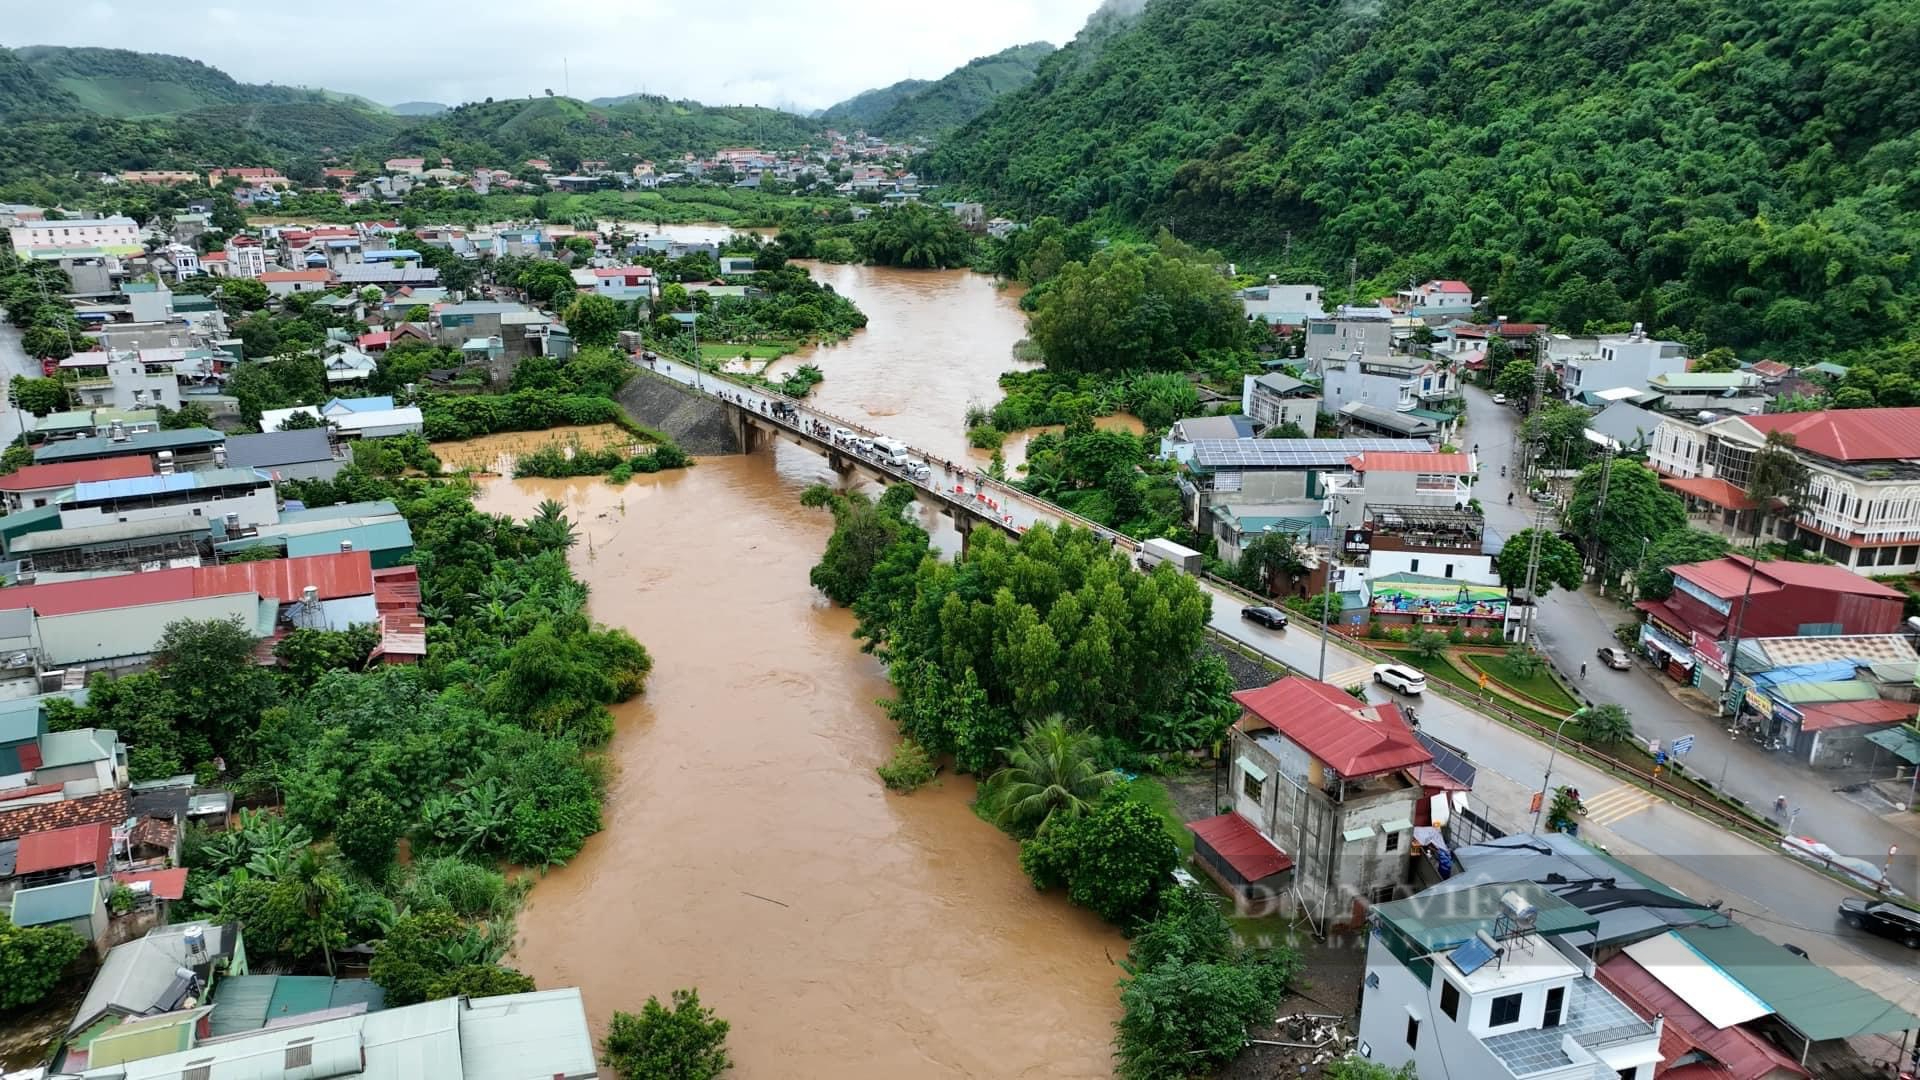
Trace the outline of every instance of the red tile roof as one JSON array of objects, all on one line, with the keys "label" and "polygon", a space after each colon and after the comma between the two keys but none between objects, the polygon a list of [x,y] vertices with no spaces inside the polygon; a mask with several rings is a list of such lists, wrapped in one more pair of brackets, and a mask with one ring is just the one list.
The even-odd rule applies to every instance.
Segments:
[{"label": "red tile roof", "polygon": [[360,348],[365,349],[383,348],[391,344],[392,332],[388,330],[380,330],[361,335],[357,342]]},{"label": "red tile roof", "polygon": [[1299,676],[1290,676],[1263,688],[1239,691],[1232,695],[1247,711],[1299,745],[1344,777],[1362,777],[1413,767],[1433,760],[1430,753],[1417,742],[1395,704],[1363,706],[1341,688]]},{"label": "red tile roof", "polygon": [[1469,286],[1463,281],[1455,279],[1442,279],[1428,282],[1424,288],[1440,291],[1453,292],[1470,292]]},{"label": "red tile roof", "polygon": [[79,866],[92,866],[97,873],[107,872],[110,854],[113,823],[107,820],[28,833],[20,837],[15,870],[16,875],[66,869]]},{"label": "red tile roof", "polygon": [[315,585],[322,600],[371,594],[374,590],[369,552],[358,551],[297,558],[226,564],[206,567],[171,569],[0,589],[0,610],[28,608],[43,616],[115,609],[203,597],[252,592],[287,604],[301,599],[304,585]]},{"label": "red tile roof", "polygon": [[1868,700],[1796,705],[1795,709],[1802,714],[1801,731],[1820,731],[1844,727],[1880,725],[1906,722],[1913,719],[1920,708],[1912,703],[1890,700]]},{"label": "red tile roof", "polygon": [[1738,419],[1763,434],[1779,431],[1793,436],[1796,447],[1827,458],[1842,461],[1871,461],[1920,457],[1920,407],[1820,411],[1743,416]]},{"label": "red tile roof", "polygon": [[[1780,1070],[1799,1076],[1811,1076],[1808,1071],[1760,1035],[1741,1027],[1715,1028],[1699,1012],[1628,955],[1620,953],[1598,967],[1595,978],[1645,1019],[1664,1016],[1659,1046],[1663,1061],[1669,1064],[1690,1053],[1703,1053],[1726,1067],[1705,1073],[1721,1080],[1760,1080]],[[1681,1076],[1683,1070],[1664,1072],[1665,1077]]]},{"label": "red tile roof", "polygon": [[370,656],[385,663],[413,663],[426,655],[426,624],[418,609],[420,598],[417,567],[403,566],[374,571],[376,609],[379,613],[380,641]]},{"label": "red tile roof", "polygon": [[1258,832],[1252,824],[1238,814],[1230,812],[1211,818],[1187,823],[1186,827],[1216,852],[1247,882],[1256,882],[1293,867],[1293,861],[1273,843]]},{"label": "red tile roof", "polygon": [[1789,373],[1794,369],[1785,363],[1775,360],[1763,360],[1752,365],[1750,370],[1764,377],[1780,377]]},{"label": "red tile roof", "polygon": [[1372,451],[1349,457],[1348,464],[1358,471],[1407,472],[1453,474],[1466,474],[1471,472],[1469,455],[1464,454]]},{"label": "red tile roof", "polygon": [[1778,560],[1762,561],[1756,565],[1749,557],[1730,555],[1720,559],[1672,567],[1675,574],[1721,598],[1732,598],[1747,594],[1747,579],[1752,568],[1752,596],[1757,599],[1764,594],[1780,591],[1787,586],[1903,601],[1905,594],[1839,566]]},{"label": "red tile roof", "polygon": [[1452,332],[1456,338],[1487,338],[1497,331],[1503,337],[1529,337],[1547,330],[1547,324],[1505,322],[1507,323],[1469,324],[1452,327]]},{"label": "red tile roof", "polygon": [[126,872],[117,872],[113,876],[117,883],[130,886],[143,881],[150,883],[150,893],[154,898],[164,900],[183,900],[188,869],[182,868]]},{"label": "red tile roof", "polygon": [[1688,478],[1662,477],[1663,485],[1685,494],[1703,499],[1717,506],[1738,510],[1749,510],[1757,506],[1742,489],[1728,481],[1718,478],[1696,477]]},{"label": "red tile roof", "polygon": [[0,491],[19,492],[60,488],[83,482],[93,482],[153,475],[154,467],[151,459],[143,454],[88,461],[27,465],[10,474],[0,478]]}]

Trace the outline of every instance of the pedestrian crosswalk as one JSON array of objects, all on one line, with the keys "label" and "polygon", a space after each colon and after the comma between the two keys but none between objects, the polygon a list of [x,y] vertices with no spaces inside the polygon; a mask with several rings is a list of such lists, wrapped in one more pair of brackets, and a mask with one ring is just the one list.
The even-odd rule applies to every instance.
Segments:
[{"label": "pedestrian crosswalk", "polygon": [[1646,810],[1659,801],[1658,797],[1640,788],[1629,785],[1621,785],[1595,796],[1583,800],[1586,810],[1585,817],[1591,823],[1604,826],[1613,824]]},{"label": "pedestrian crosswalk", "polygon": [[1351,668],[1329,672],[1324,681],[1330,685],[1344,689],[1357,685],[1364,685],[1370,682],[1373,664],[1361,664]]}]

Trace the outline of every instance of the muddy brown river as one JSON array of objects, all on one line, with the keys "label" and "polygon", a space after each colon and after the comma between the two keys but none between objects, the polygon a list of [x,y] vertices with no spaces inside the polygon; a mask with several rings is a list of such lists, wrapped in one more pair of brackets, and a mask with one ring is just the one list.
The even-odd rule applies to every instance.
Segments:
[{"label": "muddy brown river", "polygon": [[[879,666],[850,636],[854,621],[810,588],[806,576],[831,531],[827,515],[798,506],[801,489],[834,476],[809,450],[786,444],[746,457],[703,459],[696,467],[612,487],[600,479],[487,481],[481,507],[525,517],[544,498],[565,502],[582,535],[573,557],[598,620],[632,630],[656,660],[645,696],[618,709],[605,827],[574,861],[538,882],[522,915],[514,963],[545,985],[581,985],[598,1032],[614,1012],[689,985],[734,1026],[728,1042],[740,1077],[1106,1077],[1124,939],[1090,914],[1032,889],[1017,866],[1017,845],[972,814],[973,781],[949,775],[910,797],[887,794],[874,773],[899,736],[875,701],[891,693]],[[1012,299],[980,276],[829,267],[821,275],[857,300],[875,324],[852,342],[820,351],[822,404],[956,459],[965,450],[961,419],[968,400],[988,401],[1024,324]]]}]

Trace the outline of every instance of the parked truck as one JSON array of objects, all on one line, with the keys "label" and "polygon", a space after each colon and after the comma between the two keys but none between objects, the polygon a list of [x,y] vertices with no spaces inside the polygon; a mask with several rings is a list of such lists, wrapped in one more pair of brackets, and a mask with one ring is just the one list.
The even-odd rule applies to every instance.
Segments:
[{"label": "parked truck", "polygon": [[1197,576],[1203,572],[1203,555],[1199,552],[1165,539],[1153,539],[1143,542],[1139,554],[1139,563],[1143,569],[1149,570],[1163,562],[1170,563],[1183,572]]}]

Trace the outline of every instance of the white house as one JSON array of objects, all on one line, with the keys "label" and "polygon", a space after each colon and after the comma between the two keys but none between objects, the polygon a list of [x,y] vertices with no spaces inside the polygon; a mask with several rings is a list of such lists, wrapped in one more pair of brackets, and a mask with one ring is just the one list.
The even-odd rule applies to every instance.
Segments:
[{"label": "white house", "polygon": [[1380,451],[1368,450],[1348,458],[1351,473],[1326,477],[1327,514],[1338,528],[1350,528],[1368,519],[1367,506],[1415,507],[1450,510],[1464,509],[1473,496],[1469,480],[1476,472],[1475,455],[1465,453]]},{"label": "white house", "polygon": [[113,254],[137,253],[143,250],[139,226],[132,218],[121,215],[111,217],[61,220],[23,221],[10,229],[10,238],[15,251],[23,254],[39,250],[86,247],[99,248]]},{"label": "white house", "polygon": [[79,407],[137,410],[161,407],[176,409],[180,406],[178,383],[170,361],[147,365],[135,352],[90,352],[77,354],[60,361],[60,371],[76,375],[69,385],[71,396]]},{"label": "white house", "polygon": [[1264,429],[1283,425],[1290,422],[1300,426],[1302,437],[1313,438],[1322,400],[1318,391],[1311,385],[1295,377],[1279,372],[1271,372],[1257,376],[1244,376],[1243,381],[1242,414],[1252,419]]},{"label": "white house", "polygon": [[253,526],[278,523],[278,502],[271,479],[253,469],[217,468],[76,484],[72,493],[58,504],[62,531],[112,524],[189,517],[213,520],[236,516],[238,525]]},{"label": "white house", "polygon": [[1390,1069],[1412,1064],[1418,1077],[1471,1077],[1477,1080],[1593,1080],[1598,1076],[1650,1080],[1664,1056],[1660,1050],[1661,1018],[1647,1022],[1594,978],[1595,965],[1568,937],[1595,931],[1599,920],[1533,882],[1511,882],[1442,893],[1428,892],[1372,909],[1356,1052]]},{"label": "white house", "polygon": [[[1685,344],[1649,338],[1637,323],[1632,332],[1622,335],[1605,335],[1597,339],[1597,355],[1571,357],[1564,362],[1562,380],[1565,396],[1571,401],[1581,395],[1623,387],[1644,388],[1658,376],[1686,372],[1688,364],[1688,350]],[[1549,356],[1556,349],[1556,343],[1549,341]]]},{"label": "white house", "polygon": [[1328,356],[1321,361],[1321,390],[1325,411],[1336,413],[1350,405],[1362,405],[1390,411],[1405,412],[1420,408],[1425,404],[1460,397],[1458,374],[1449,365],[1422,357],[1370,352],[1350,357]]},{"label": "white house", "polygon": [[266,271],[256,276],[265,285],[271,294],[282,297],[297,293],[321,293],[331,286],[334,275],[330,269],[317,268],[313,269]]},{"label": "white house", "polygon": [[1396,292],[1394,307],[1403,313],[1420,316],[1462,315],[1470,313],[1474,306],[1472,291],[1465,282],[1451,279],[1433,280]]},{"label": "white house", "polygon": [[1315,284],[1283,284],[1270,275],[1267,283],[1242,289],[1239,294],[1246,318],[1274,325],[1302,326],[1310,319],[1324,314],[1322,287]]},{"label": "white house", "polygon": [[375,438],[406,434],[420,434],[423,430],[423,417],[419,407],[396,407],[391,396],[357,398],[335,398],[320,406],[305,406],[263,411],[261,421],[262,432],[284,431],[283,424],[297,413],[305,413],[324,420],[342,438]]}]

